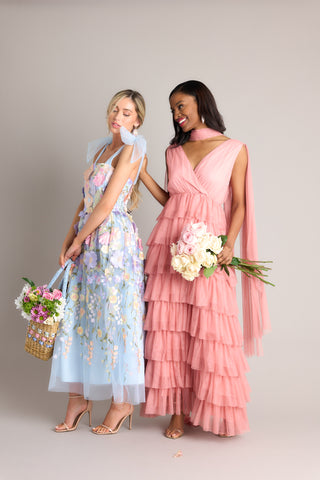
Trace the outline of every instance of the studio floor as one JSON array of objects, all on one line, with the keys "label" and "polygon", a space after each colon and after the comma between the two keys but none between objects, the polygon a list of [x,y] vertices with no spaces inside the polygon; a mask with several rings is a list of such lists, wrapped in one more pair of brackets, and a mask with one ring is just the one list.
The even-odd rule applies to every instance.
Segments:
[{"label": "studio floor", "polygon": [[[22,479],[26,480],[88,478],[146,479],[183,478],[255,480],[304,479],[312,480],[320,478],[319,455],[319,422],[311,411],[301,412],[294,417],[291,411],[279,413],[249,405],[250,432],[238,437],[224,439],[190,426],[186,427],[185,435],[181,439],[171,440],[164,437],[163,432],[169,418],[144,419],[139,416],[139,408],[135,409],[132,431],[128,430],[128,425],[126,421],[117,435],[109,436],[96,436],[90,432],[87,415],[81,422],[77,431],[58,435],[53,430],[53,425],[59,421],[64,411],[65,395],[44,393],[37,406],[37,397],[22,398],[21,392],[2,410],[1,431],[2,444],[1,451],[1,480]],[[94,426],[102,421],[106,406],[105,402],[95,402],[93,413]]]}]

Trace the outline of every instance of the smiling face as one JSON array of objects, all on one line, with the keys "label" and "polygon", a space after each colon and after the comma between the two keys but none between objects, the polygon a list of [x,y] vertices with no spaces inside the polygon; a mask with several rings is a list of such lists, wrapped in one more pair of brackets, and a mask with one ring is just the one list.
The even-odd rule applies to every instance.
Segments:
[{"label": "smiling face", "polygon": [[107,119],[110,132],[114,134],[120,134],[120,127],[123,126],[130,132],[135,128],[139,126],[138,116],[134,102],[128,97],[123,97],[110,106]]},{"label": "smiling face", "polygon": [[174,120],[181,128],[185,132],[195,129],[203,128],[205,125],[201,121],[198,111],[198,106],[195,97],[186,94],[181,92],[177,92],[170,97],[170,105]]}]

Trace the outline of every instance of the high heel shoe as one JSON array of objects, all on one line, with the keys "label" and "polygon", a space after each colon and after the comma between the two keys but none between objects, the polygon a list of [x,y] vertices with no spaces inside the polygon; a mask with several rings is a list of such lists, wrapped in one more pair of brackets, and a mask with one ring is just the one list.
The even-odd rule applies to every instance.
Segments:
[{"label": "high heel shoe", "polygon": [[[70,432],[76,430],[81,419],[87,412],[89,416],[89,426],[91,427],[92,423],[91,422],[92,404],[92,400],[87,400],[87,408],[78,414],[75,418],[71,427],[70,427],[64,422],[61,424],[65,427],[63,428],[59,428],[55,427],[55,432],[57,433],[61,433]],[[69,400],[71,398],[83,398],[83,396],[81,395],[72,395],[74,396],[69,396]]]},{"label": "high heel shoe", "polygon": [[119,430],[125,420],[129,417],[129,430],[133,429],[132,428],[132,417],[134,409],[133,405],[132,407],[131,405],[131,412],[126,415],[120,419],[120,420],[114,429],[111,428],[103,423],[94,428],[98,429],[100,427],[107,431],[99,432],[94,430],[96,429],[92,429],[92,432],[98,435],[109,435],[116,434]]}]

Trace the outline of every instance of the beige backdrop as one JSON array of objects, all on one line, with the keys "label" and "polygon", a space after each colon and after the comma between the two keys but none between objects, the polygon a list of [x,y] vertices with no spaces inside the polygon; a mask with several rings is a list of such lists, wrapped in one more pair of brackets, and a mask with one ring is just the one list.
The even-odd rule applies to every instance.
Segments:
[{"label": "beige backdrop", "polygon": [[[315,453],[319,423],[319,284],[318,279],[319,191],[319,6],[317,1],[275,0],[178,1],[28,0],[0,1],[1,97],[1,195],[2,215],[1,238],[1,294],[2,320],[1,340],[2,396],[4,419],[1,427],[8,448],[1,466],[6,478],[28,478],[33,467],[33,478],[56,478],[62,469],[66,478],[75,472],[78,477],[111,473],[125,479],[131,461],[133,478],[160,478],[164,475],[182,475],[186,478],[200,472],[203,478],[211,478],[214,471],[221,478],[315,478],[318,468]],[[248,376],[252,389],[252,400],[249,406],[250,434],[223,444],[208,434],[196,431],[173,445],[160,435],[164,420],[142,421],[136,412],[137,433],[121,432],[117,439],[99,439],[82,430],[73,437],[54,435],[49,428],[63,416],[65,396],[46,392],[51,364],[35,360],[23,352],[25,327],[13,303],[23,284],[21,277],[27,275],[37,283],[48,281],[56,269],[60,247],[80,198],[87,142],[105,134],[105,111],[108,99],[121,88],[138,89],[146,97],[147,113],[143,132],[147,140],[151,174],[162,184],[164,176],[164,152],[173,132],[167,96],[174,85],[188,79],[200,79],[213,91],[227,127],[226,134],[248,144],[252,162],[260,259],[274,259],[272,278],[278,287],[267,291],[273,330],[264,340],[264,358],[250,360],[251,371]],[[161,209],[143,188],[144,201],[134,217],[145,242]],[[39,467],[35,455],[45,443],[57,459]],[[185,456],[173,460],[171,455],[180,447]],[[92,460],[100,469],[92,472]],[[145,451],[144,462],[137,454]],[[122,462],[124,445],[126,461]]]}]

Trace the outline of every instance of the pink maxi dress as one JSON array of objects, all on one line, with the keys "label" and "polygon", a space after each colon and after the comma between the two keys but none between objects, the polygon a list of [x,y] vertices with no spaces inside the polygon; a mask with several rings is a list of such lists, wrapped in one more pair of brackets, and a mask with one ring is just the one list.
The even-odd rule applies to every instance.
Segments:
[{"label": "pink maxi dress", "polygon": [[[243,145],[237,140],[229,139],[205,156],[193,171],[191,165],[182,147],[169,147],[167,151],[168,186],[169,198],[148,241],[148,252],[145,271],[148,276],[145,299],[149,303],[145,324],[146,335],[145,354],[147,360],[146,375],[146,400],[142,415],[149,416],[184,413],[190,416],[190,422],[216,434],[237,435],[249,429],[245,403],[249,402],[249,387],[245,374],[249,370],[245,355],[262,354],[261,341],[262,335],[270,327],[264,287],[258,280],[246,277],[242,278],[243,308],[243,334],[239,323],[236,293],[236,276],[232,268],[229,277],[220,268],[208,279],[201,275],[192,282],[185,280],[171,268],[170,244],[179,240],[182,229],[187,223],[203,221],[214,235],[227,234],[229,225],[232,199],[230,180],[234,163]],[[250,163],[248,163],[246,178],[246,212],[241,234],[241,257],[257,261],[256,235]],[[218,136],[220,132],[206,128],[191,131],[190,141]]]}]

